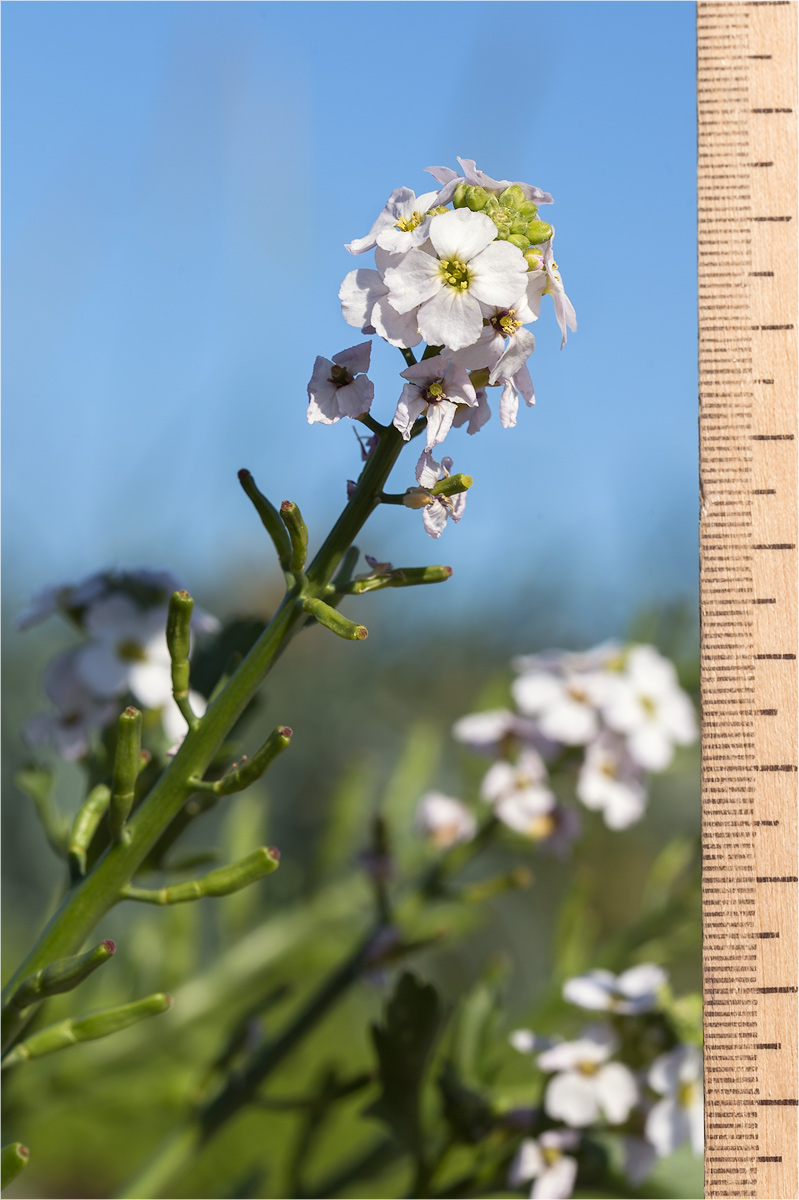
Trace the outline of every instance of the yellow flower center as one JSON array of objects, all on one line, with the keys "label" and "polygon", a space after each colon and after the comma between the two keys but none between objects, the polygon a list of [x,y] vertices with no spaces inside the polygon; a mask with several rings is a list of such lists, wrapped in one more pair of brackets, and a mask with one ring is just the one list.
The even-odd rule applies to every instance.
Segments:
[{"label": "yellow flower center", "polygon": [[677,1094],[678,1103],[682,1106],[688,1108],[695,1102],[696,1096],[696,1085],[692,1082],[682,1082],[679,1086]]},{"label": "yellow flower center", "polygon": [[600,1064],[594,1062],[585,1061],[578,1063],[577,1068],[581,1074],[587,1077],[593,1077],[599,1072]]},{"label": "yellow flower center", "polygon": [[414,210],[410,217],[404,218],[400,218],[396,223],[396,228],[401,231],[406,232],[411,232],[423,221],[423,215],[416,210]]},{"label": "yellow flower center", "polygon": [[439,267],[439,272],[443,282],[454,290],[463,291],[468,290],[471,280],[468,264],[454,258],[452,259],[441,259]]}]

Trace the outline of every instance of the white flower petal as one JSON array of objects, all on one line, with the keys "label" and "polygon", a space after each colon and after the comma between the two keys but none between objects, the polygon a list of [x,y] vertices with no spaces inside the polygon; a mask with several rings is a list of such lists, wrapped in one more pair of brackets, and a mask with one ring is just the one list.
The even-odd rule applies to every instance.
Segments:
[{"label": "white flower petal", "polygon": [[477,301],[469,291],[459,291],[445,285],[419,308],[418,327],[424,339],[431,345],[446,345],[456,351],[471,344],[479,337],[482,327],[482,312]]},{"label": "white flower petal", "polygon": [[544,1109],[549,1116],[561,1120],[574,1127],[581,1128],[593,1123],[599,1115],[599,1107],[593,1083],[590,1078],[575,1071],[569,1071],[555,1076],[547,1086],[544,1098]]},{"label": "white flower petal", "polygon": [[[485,214],[472,212],[468,207],[436,215],[430,223],[429,238],[440,259],[455,259],[468,264],[489,246],[497,237],[497,228],[493,221]],[[520,257],[524,261],[520,251],[518,251]]]},{"label": "white flower petal", "polygon": [[577,1161],[569,1156],[562,1156],[549,1166],[537,1179],[530,1193],[531,1200],[568,1200],[572,1195],[577,1173]]},{"label": "white flower petal", "polygon": [[620,1124],[625,1121],[638,1099],[638,1089],[632,1072],[623,1063],[611,1062],[603,1066],[594,1078],[597,1097],[611,1124]]},{"label": "white flower petal", "polygon": [[397,266],[387,267],[384,274],[384,282],[389,290],[388,300],[398,313],[406,313],[433,297],[444,285],[440,274],[438,259],[418,249],[411,249]]}]

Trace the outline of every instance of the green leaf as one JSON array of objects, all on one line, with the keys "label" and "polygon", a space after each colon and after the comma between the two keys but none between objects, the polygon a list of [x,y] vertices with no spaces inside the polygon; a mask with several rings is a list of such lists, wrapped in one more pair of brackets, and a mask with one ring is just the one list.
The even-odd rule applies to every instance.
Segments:
[{"label": "green leaf", "polygon": [[420,1095],[426,1068],[444,1022],[443,1004],[435,988],[421,981],[410,972],[404,972],[399,979],[394,992],[387,1004],[383,1024],[372,1026],[372,1035],[378,1060],[379,1081],[383,1092],[365,1112],[386,1122],[399,1140],[415,1150],[420,1145]]}]

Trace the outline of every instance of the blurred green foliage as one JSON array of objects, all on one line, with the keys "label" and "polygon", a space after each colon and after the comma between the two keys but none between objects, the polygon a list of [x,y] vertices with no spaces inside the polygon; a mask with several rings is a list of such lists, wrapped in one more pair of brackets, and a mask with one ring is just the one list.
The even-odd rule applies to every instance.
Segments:
[{"label": "blurred green foliage", "polygon": [[[95,932],[120,947],[113,961],[72,995],[52,997],[33,1027],[158,990],[175,995],[170,1012],[111,1038],[15,1070],[6,1086],[5,1141],[19,1138],[31,1149],[31,1163],[6,1194],[23,1197],[106,1197],[119,1191],[192,1104],[213,1093],[221,1078],[277,1034],[367,932],[373,918],[374,888],[362,866],[380,813],[400,880],[422,876],[436,856],[410,829],[417,799],[431,785],[471,800],[485,766],[448,737],[455,718],[506,699],[511,653],[532,653],[554,643],[578,649],[597,639],[597,631],[552,624],[531,592],[501,627],[487,617],[450,626],[440,614],[418,629],[388,617],[361,616],[372,634],[367,646],[348,645],[317,629],[302,634],[234,734],[232,752],[251,751],[277,722],[296,730],[292,744],[263,781],[241,796],[227,798],[190,825],[179,852],[196,857],[214,846],[224,862],[260,843],[280,846],[282,861],[277,875],[233,896],[160,911],[120,905]],[[463,872],[463,885],[488,879],[523,863],[533,871],[532,887],[501,892],[478,905],[446,893],[425,904],[398,885],[398,919],[422,946],[408,960],[387,951],[278,1066],[256,1099],[199,1152],[170,1195],[190,1197],[385,1197],[408,1194],[511,1195],[497,1185],[496,1163],[509,1159],[485,1101],[486,1088],[505,1111],[540,1100],[540,1077],[507,1043],[507,1032],[522,1024],[542,1033],[577,1034],[586,1014],[565,1005],[559,992],[564,978],[601,965],[615,971],[654,960],[669,970],[675,998],[669,1015],[686,1039],[699,1037],[700,946],[699,748],[681,749],[669,771],[653,779],[646,818],[623,832],[608,831],[597,813],[583,813],[584,831],[567,866],[506,831]],[[54,625],[12,641],[5,662],[5,939],[6,968],[13,967],[66,882],[36,820],[34,806],[49,803],[38,776],[29,774],[25,796],[8,781],[29,760],[19,742],[20,725],[42,705],[38,681],[47,658],[70,640]],[[697,629],[690,605],[677,604],[641,614],[626,637],[655,644],[676,662],[684,687],[698,689]],[[633,1193],[599,1145],[595,1151],[618,1190],[576,1195],[700,1196],[702,1163],[683,1153],[661,1162],[646,1184]],[[65,765],[55,772],[55,825],[79,803],[78,771]],[[458,1191],[462,1172],[475,1169],[475,1145],[485,1160],[484,1191]],[[448,1130],[438,1163],[425,1162],[420,1130]],[[258,621],[241,618],[237,641],[257,632]],[[232,634],[223,654],[235,655],[237,640]],[[208,665],[198,660],[194,682]]]}]

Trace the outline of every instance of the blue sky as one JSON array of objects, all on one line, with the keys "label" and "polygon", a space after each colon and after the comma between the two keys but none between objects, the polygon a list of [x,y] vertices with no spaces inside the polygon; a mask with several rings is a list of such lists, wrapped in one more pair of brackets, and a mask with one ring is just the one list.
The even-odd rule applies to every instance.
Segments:
[{"label": "blue sky", "polygon": [[[476,438],[453,433],[446,450],[475,480],[463,522],[434,543],[423,534],[419,515],[395,507],[378,514],[361,547],[398,563],[449,562],[457,571],[458,597],[486,599],[498,574],[520,588],[531,579],[572,578],[594,595],[624,597],[623,606],[694,590],[696,577],[696,441],[694,5],[687,0],[640,2],[183,3],[43,3],[3,4],[3,262],[4,538],[7,587],[13,596],[111,564],[172,566],[190,587],[264,556],[264,540],[235,478],[246,465],[273,499],[299,502],[318,544],[337,512],[358,460],[351,425],[307,426],[305,388],[315,361],[361,339],[341,318],[337,294],[343,276],[356,265],[342,244],[365,233],[393,187],[427,190],[426,166],[468,157],[495,177],[525,180],[553,192],[558,261],[580,325],[563,351],[549,300],[535,329],[536,409],[521,411],[516,430],[503,430],[495,416]],[[376,416],[388,420],[399,392],[400,352],[378,341],[373,350]],[[413,482],[411,460],[393,479],[398,491]]]}]

